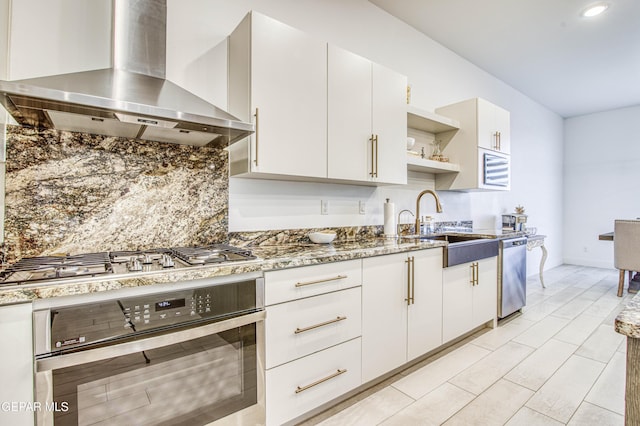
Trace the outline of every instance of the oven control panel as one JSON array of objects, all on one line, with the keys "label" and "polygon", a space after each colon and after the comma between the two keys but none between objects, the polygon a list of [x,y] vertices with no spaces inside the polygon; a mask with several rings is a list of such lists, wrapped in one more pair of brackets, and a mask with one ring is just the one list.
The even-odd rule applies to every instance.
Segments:
[{"label": "oven control panel", "polygon": [[116,338],[135,336],[137,332],[160,331],[164,328],[206,320],[214,321],[262,308],[260,294],[262,287],[257,284],[258,280],[252,279],[197,288],[150,294],[127,298],[112,299],[94,303],[55,308],[50,310],[51,322],[50,340],[52,349],[64,350]]},{"label": "oven control panel", "polygon": [[161,325],[177,323],[190,319],[204,318],[215,314],[213,311],[214,298],[212,290],[206,288],[199,290],[171,294],[160,298],[156,297],[152,297],[136,299],[127,299],[121,301],[122,309],[124,316],[124,327],[129,328],[133,327],[140,328],[141,325]]}]

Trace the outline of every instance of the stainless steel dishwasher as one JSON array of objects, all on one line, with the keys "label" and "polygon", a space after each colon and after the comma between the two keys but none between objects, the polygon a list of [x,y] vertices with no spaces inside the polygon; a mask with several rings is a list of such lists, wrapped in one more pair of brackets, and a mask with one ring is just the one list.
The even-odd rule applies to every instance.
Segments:
[{"label": "stainless steel dishwasher", "polygon": [[498,290],[498,318],[504,318],[519,310],[526,305],[526,247],[527,241],[526,237],[519,237],[515,238],[500,240],[499,257]]}]

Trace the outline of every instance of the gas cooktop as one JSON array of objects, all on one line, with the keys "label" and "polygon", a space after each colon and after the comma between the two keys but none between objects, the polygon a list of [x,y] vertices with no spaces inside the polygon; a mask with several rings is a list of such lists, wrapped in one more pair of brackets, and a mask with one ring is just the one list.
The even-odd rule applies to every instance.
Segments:
[{"label": "gas cooktop", "polygon": [[185,268],[206,265],[222,265],[234,262],[253,260],[257,258],[249,250],[243,249],[224,244],[214,244],[209,246],[195,247],[158,248],[145,250],[90,253],[86,254],[24,258],[0,272],[0,285],[21,284],[46,281],[56,281],[82,277],[93,277],[105,275],[124,275],[155,272],[165,270]]}]

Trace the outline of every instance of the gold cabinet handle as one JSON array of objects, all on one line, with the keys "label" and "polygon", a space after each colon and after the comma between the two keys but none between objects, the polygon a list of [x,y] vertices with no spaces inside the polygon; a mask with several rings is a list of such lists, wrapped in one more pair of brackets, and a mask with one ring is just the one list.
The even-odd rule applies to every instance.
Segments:
[{"label": "gold cabinet handle", "polygon": [[370,173],[369,173],[372,178],[375,177],[375,136],[376,135],[372,134],[370,139],[369,140],[371,143],[371,169]]},{"label": "gold cabinet handle", "polygon": [[303,282],[299,282],[295,284],[295,287],[302,287],[304,286],[316,284],[328,282],[335,281],[348,278],[348,276],[346,275],[338,275],[335,277],[329,278],[311,281]]},{"label": "gold cabinet handle", "polygon": [[415,304],[415,257],[413,256],[412,255],[410,259],[411,263],[411,304]]},{"label": "gold cabinet handle", "polygon": [[480,263],[476,262],[475,267],[475,281],[476,285],[479,285],[479,264]]},{"label": "gold cabinet handle", "polygon": [[254,117],[255,117],[255,147],[254,162],[257,167],[258,165],[258,156],[259,148],[258,150],[259,142],[259,110],[256,106]]},{"label": "gold cabinet handle", "polygon": [[408,306],[415,303],[415,257],[411,255],[405,262],[407,265],[407,297],[405,300]]},{"label": "gold cabinet handle", "polygon": [[407,265],[407,298],[404,300],[407,302],[407,306],[411,304],[411,259],[409,256],[405,262]]},{"label": "gold cabinet handle", "polygon": [[338,369],[336,372],[324,378],[310,384],[303,386],[298,386],[295,391],[296,395],[297,394],[320,384],[343,374],[347,372],[347,370],[345,369]]},{"label": "gold cabinet handle", "polygon": [[472,271],[472,280],[471,282],[473,286],[475,286],[479,284],[478,279],[479,268],[479,264],[476,262],[471,265]]},{"label": "gold cabinet handle", "polygon": [[293,334],[298,334],[311,330],[325,326],[331,324],[341,321],[345,320],[348,318],[345,316],[339,316],[334,319],[329,320],[321,323],[306,327],[302,328],[298,328],[297,327]]},{"label": "gold cabinet handle", "polygon": [[498,131],[497,134],[497,148],[500,152],[501,148],[501,132]]},{"label": "gold cabinet handle", "polygon": [[375,176],[377,179],[378,175],[378,135],[375,135]]}]

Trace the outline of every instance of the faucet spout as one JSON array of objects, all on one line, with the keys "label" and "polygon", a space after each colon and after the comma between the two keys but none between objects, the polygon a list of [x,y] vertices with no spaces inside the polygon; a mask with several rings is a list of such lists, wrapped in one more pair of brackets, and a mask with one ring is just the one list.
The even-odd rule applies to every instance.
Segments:
[{"label": "faucet spout", "polygon": [[428,189],[423,191],[417,196],[416,205],[416,213],[415,218],[416,216],[415,227],[415,233],[418,234],[420,233],[420,203],[422,196],[428,193],[434,196],[436,207],[436,211],[441,214],[442,208],[439,197],[435,191]]}]

